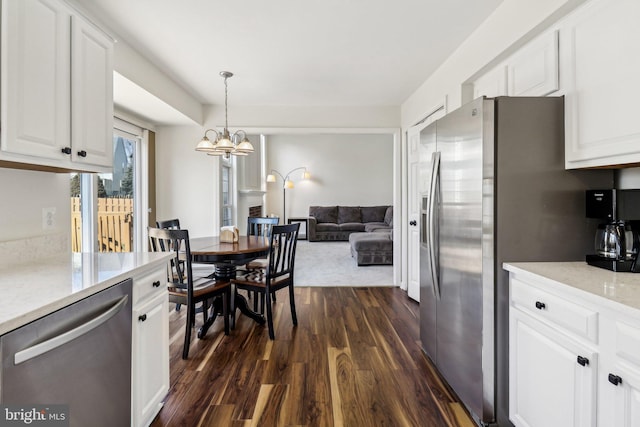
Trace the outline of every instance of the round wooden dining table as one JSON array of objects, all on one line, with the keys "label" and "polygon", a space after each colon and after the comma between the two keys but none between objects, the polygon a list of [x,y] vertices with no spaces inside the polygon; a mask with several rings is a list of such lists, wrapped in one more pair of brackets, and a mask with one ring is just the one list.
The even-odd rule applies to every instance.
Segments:
[{"label": "round wooden dining table", "polygon": [[[237,266],[245,264],[257,258],[268,255],[269,251],[269,238],[261,236],[239,236],[238,241],[233,243],[221,242],[218,236],[190,238],[190,249],[192,262],[199,263],[211,264],[215,266],[214,277],[221,280],[229,280],[236,277],[236,270]],[[244,314],[261,324],[265,323],[264,316],[250,309],[246,300],[242,295],[236,293],[234,297],[235,299],[235,306]]]}]

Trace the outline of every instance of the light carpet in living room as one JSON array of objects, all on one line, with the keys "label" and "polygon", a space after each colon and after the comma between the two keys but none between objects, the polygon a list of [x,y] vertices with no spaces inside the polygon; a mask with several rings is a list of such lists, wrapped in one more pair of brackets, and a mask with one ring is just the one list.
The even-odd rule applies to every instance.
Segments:
[{"label": "light carpet in living room", "polygon": [[351,256],[349,243],[340,241],[336,242],[311,242],[299,239],[297,246],[295,266],[295,286],[393,286],[393,265],[383,265],[357,266],[355,259]]}]

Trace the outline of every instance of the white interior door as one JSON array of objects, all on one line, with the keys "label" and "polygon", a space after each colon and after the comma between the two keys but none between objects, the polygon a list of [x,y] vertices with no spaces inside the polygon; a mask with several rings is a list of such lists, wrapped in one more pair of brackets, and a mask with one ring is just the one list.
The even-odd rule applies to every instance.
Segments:
[{"label": "white interior door", "polygon": [[427,124],[420,124],[409,129],[407,133],[408,139],[407,167],[408,175],[408,187],[407,216],[406,220],[408,225],[407,253],[408,267],[407,293],[410,298],[419,301],[420,288],[419,290],[420,281],[419,270],[420,270],[419,253],[420,237],[419,218],[420,214],[419,197],[419,185],[420,167],[419,156],[420,132]]}]

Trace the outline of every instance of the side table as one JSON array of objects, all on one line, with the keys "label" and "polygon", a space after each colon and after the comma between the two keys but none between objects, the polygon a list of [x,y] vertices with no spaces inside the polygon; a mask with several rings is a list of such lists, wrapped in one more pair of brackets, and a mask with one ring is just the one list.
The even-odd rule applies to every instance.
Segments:
[{"label": "side table", "polygon": [[298,238],[300,240],[307,240],[308,221],[308,217],[290,217],[286,220],[288,224],[291,224],[295,222],[303,223],[304,225],[304,233],[301,233],[302,230],[299,231]]}]

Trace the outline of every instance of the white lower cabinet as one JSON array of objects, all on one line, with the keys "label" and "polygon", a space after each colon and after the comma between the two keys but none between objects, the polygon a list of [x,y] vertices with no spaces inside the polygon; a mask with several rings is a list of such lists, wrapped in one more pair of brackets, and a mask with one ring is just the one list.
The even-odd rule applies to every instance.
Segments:
[{"label": "white lower cabinet", "polygon": [[544,427],[595,426],[597,355],[593,350],[572,340],[521,311],[515,308],[510,314],[510,418],[517,426]]},{"label": "white lower cabinet", "polygon": [[608,369],[604,370],[600,376],[599,380],[601,384],[601,392],[602,412],[599,417],[601,426],[610,426],[633,427],[640,426],[640,372],[619,365],[615,365]]},{"label": "white lower cabinet", "polygon": [[587,297],[573,287],[549,283],[548,279],[534,275],[523,276],[518,273],[510,272],[509,352],[509,416],[514,425],[527,427],[574,426],[626,427],[640,426],[640,311],[611,307],[610,302],[600,305],[597,298]]},{"label": "white lower cabinet", "polygon": [[163,401],[169,389],[169,341],[168,318],[168,300],[165,267],[134,279],[132,349],[132,426],[136,427],[149,425],[162,407]]}]

